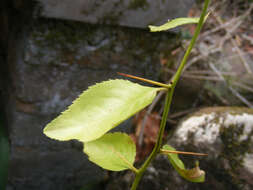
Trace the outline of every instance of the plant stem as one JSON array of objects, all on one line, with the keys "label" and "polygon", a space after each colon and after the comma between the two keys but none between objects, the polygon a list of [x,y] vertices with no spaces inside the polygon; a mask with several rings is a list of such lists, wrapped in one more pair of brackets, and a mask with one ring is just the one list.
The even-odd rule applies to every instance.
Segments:
[{"label": "plant stem", "polygon": [[205,17],[210,0],[205,0],[204,6],[201,14],[200,19],[194,34],[193,38],[192,38],[190,43],[183,58],[177,71],[174,76],[172,81],[174,86],[176,85],[179,79],[185,65],[189,56],[194,45],[196,41],[202,27],[203,26]]},{"label": "plant stem", "polygon": [[[154,147],[150,155],[139,170],[138,169],[138,174],[137,172],[136,177],[132,185],[131,190],[136,190],[137,186],[138,186],[139,182],[143,175],[146,169],[149,165],[151,162],[160,151],[161,143],[162,143],[162,139],[166,123],[167,118],[169,111],[170,106],[165,106],[162,119],[158,136],[158,138],[157,142]],[[171,99],[172,99],[170,95],[172,93],[167,93],[166,98],[166,99],[165,105],[170,105]]]},{"label": "plant stem", "polygon": [[174,92],[175,87],[179,79],[187,60],[194,45],[196,41],[204,22],[204,18],[206,14],[207,8],[210,1],[211,0],[205,0],[204,6],[201,15],[199,22],[193,37],[182,60],[180,65],[178,69],[173,78],[172,83],[172,85],[170,81],[171,86],[168,90],[166,95],[165,104],[164,110],[158,136],[157,141],[151,153],[147,159],[143,164],[136,174],[136,176],[131,188],[131,190],[136,190],[143,175],[149,165],[154,159],[156,155],[160,152],[160,149],[162,145],[162,141],[165,128],[168,115]]}]

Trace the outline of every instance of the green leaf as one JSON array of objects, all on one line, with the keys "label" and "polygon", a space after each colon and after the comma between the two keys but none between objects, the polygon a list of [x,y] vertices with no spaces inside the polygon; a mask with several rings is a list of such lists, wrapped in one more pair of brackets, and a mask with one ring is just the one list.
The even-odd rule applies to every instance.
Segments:
[{"label": "green leaf", "polygon": [[[160,26],[155,26],[149,25],[150,31],[152,32],[156,32],[165,31],[176,27],[179,26],[187,24],[191,24],[198,23],[200,18],[198,17],[196,18],[177,18],[172,20],[168,20],[168,22]],[[209,14],[208,13],[205,17],[205,21],[206,20]]]},{"label": "green leaf", "polygon": [[131,169],[137,172],[137,168],[136,170],[133,165],[135,158],[136,152],[136,148],[134,143],[130,137],[126,134],[118,132],[115,133],[108,133],[103,136],[97,140],[84,143],[84,151],[88,156],[90,161],[93,162],[103,168],[109,170],[115,171],[119,171],[127,169]]},{"label": "green leaf", "polygon": [[156,95],[157,91],[164,89],[162,88],[155,88],[143,86],[126,80],[116,79],[118,80],[111,80],[96,84],[85,91],[77,98],[69,108],[45,127],[44,132],[48,137],[59,140],[65,140],[76,139],[85,142],[91,141],[97,139],[103,135],[108,131],[118,125],[123,121],[127,119],[151,103]]},{"label": "green leaf", "polygon": [[[185,169],[184,163],[182,162],[178,156],[178,154],[168,153],[168,157],[171,163],[177,172],[185,179],[192,182],[204,182],[205,178],[205,172],[199,168],[198,163],[197,161],[196,166],[197,167],[190,169]],[[170,151],[175,151],[175,149],[169,145],[164,145],[162,149]]]}]

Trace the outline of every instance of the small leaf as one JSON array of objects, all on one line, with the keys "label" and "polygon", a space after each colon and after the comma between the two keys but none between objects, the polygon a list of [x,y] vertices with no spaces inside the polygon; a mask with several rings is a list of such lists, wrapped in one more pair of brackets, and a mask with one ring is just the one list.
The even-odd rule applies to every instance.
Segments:
[{"label": "small leaf", "polygon": [[[205,178],[205,172],[199,168],[198,163],[197,163],[195,168],[189,169],[185,169],[184,163],[181,161],[177,154],[168,153],[168,157],[171,163],[177,172],[184,178],[189,181],[194,182],[204,182]],[[170,151],[175,151],[175,149],[169,145],[165,145],[164,144],[163,149]]]},{"label": "small leaf", "polygon": [[[185,17],[187,18],[177,18],[172,20],[168,20],[168,22],[160,26],[155,26],[149,25],[150,31],[152,32],[156,32],[165,31],[176,27],[179,26],[187,24],[191,24],[198,23],[200,18],[199,17],[193,18],[189,18]],[[205,17],[205,21],[206,20],[209,14],[208,13]]]},{"label": "small leaf", "polygon": [[97,139],[105,134],[105,133],[133,115],[151,103],[156,96],[156,92],[164,88],[155,88],[143,86],[126,80],[118,80],[111,80],[100,83],[90,87],[80,95],[80,97],[75,100],[71,106],[59,116],[46,126],[43,133],[54,139],[63,140],[67,140],[76,139],[85,142],[91,141]]},{"label": "small leaf", "polygon": [[97,140],[84,143],[84,151],[88,156],[90,161],[93,162],[98,165],[105,169],[115,171],[119,171],[127,169],[131,169],[137,172],[137,168],[136,170],[133,165],[135,158],[136,152],[136,148],[134,143],[130,137],[126,134],[118,132],[115,133],[108,133],[103,136]]}]

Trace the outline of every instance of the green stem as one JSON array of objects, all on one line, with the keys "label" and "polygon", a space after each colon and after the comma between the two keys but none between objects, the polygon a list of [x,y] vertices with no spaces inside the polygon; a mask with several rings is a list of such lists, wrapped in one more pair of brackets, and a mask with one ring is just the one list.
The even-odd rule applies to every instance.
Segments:
[{"label": "green stem", "polygon": [[165,128],[168,115],[174,92],[175,87],[179,79],[187,60],[194,45],[196,41],[204,22],[204,18],[206,14],[207,8],[210,1],[211,0],[205,0],[204,7],[202,11],[200,19],[197,27],[193,37],[182,60],[180,65],[178,69],[173,78],[171,87],[168,91],[166,95],[165,104],[164,110],[160,127],[157,141],[151,153],[147,159],[143,164],[136,174],[136,176],[131,188],[131,190],[136,190],[143,175],[149,165],[154,159],[156,155],[160,152],[160,149],[162,145],[162,141]]},{"label": "green stem", "polygon": [[193,47],[196,41],[202,27],[204,23],[205,17],[210,0],[205,0],[204,6],[201,14],[200,19],[194,34],[193,38],[192,38],[190,43],[182,60],[180,65],[175,74],[172,81],[174,83],[171,85],[175,86],[177,83],[180,77],[184,67],[190,54]]},{"label": "green stem", "polygon": [[160,151],[160,147],[161,149],[163,135],[166,124],[167,118],[169,111],[170,105],[172,98],[171,93],[167,93],[166,98],[165,106],[162,119],[158,136],[158,138],[157,142],[154,147],[150,155],[139,170],[138,169],[138,173],[137,173],[134,181],[132,185],[131,190],[136,190],[137,187],[146,169],[149,165],[151,162]]}]

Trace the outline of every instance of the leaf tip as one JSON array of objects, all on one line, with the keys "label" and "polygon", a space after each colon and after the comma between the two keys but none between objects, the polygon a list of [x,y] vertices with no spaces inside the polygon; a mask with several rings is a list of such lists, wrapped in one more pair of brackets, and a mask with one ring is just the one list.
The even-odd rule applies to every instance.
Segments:
[{"label": "leaf tip", "polygon": [[156,27],[157,26],[149,25],[148,26],[150,30],[150,32],[156,32]]}]

